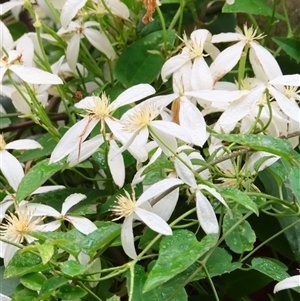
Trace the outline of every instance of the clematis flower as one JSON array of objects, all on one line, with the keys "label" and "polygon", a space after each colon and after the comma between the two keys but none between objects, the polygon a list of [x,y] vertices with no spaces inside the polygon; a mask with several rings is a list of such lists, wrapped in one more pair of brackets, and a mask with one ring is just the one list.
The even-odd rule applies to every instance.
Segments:
[{"label": "clematis flower", "polygon": [[[201,191],[202,190],[206,190],[210,194],[220,201],[228,210],[229,208],[222,196],[213,188],[206,185],[200,184],[197,185],[194,175],[191,161],[185,153],[179,154],[181,160],[176,157],[174,163],[176,171],[181,180],[185,183],[189,185],[192,193],[195,193],[196,197],[196,202],[197,216],[203,231],[207,234],[219,233],[219,227],[217,219],[213,208],[211,204]],[[185,165],[186,163],[190,168]],[[185,164],[182,162],[184,160]]]},{"label": "clematis flower", "polygon": [[18,150],[42,148],[42,146],[37,142],[33,140],[29,139],[21,139],[6,144],[3,133],[0,137],[0,169],[12,188],[17,191],[18,186],[24,176],[24,172],[21,164],[12,154],[7,151],[11,149]]},{"label": "clematis flower", "polygon": [[[174,73],[181,69],[185,65],[190,65],[191,74],[190,72],[189,77],[191,82],[191,86],[204,85],[205,87],[209,86],[213,87],[213,78],[209,68],[204,58],[206,56],[210,55],[213,59],[219,54],[219,50],[211,43],[211,35],[209,31],[205,29],[199,29],[191,33],[190,40],[189,40],[185,33],[182,40],[185,45],[181,53],[177,55],[172,57],[166,61],[162,68],[161,75],[163,81],[166,81],[169,76]],[[204,51],[207,53],[206,55]]]},{"label": "clematis flower", "polygon": [[[17,205],[16,210],[16,214],[11,213],[6,215],[6,222],[0,224],[0,237],[15,244],[22,244],[25,240],[28,244],[32,242],[36,239],[29,235],[28,232],[39,231],[53,231],[55,227],[54,223],[44,224],[40,224],[44,217],[35,218],[32,212],[28,211],[25,205],[21,211]],[[0,242],[0,257],[4,259],[4,265],[6,266],[19,248],[17,246],[1,241]]]},{"label": "clematis flower", "polygon": [[176,152],[177,146],[176,137],[188,143],[192,142],[189,133],[184,128],[173,122],[161,120],[155,120],[162,112],[167,105],[174,99],[174,95],[167,95],[165,96],[160,96],[151,98],[137,105],[125,113],[120,120],[121,125],[114,123],[110,126],[116,138],[123,143],[122,151],[127,149],[135,158],[141,162],[144,162],[147,158],[147,152],[143,153],[141,151],[147,143],[150,132],[151,136],[162,149],[164,153],[168,156],[172,154],[169,148]]},{"label": "clematis flower", "polygon": [[3,301],[10,301],[11,299],[11,298],[7,296],[0,293],[0,300]]},{"label": "clematis flower", "polygon": [[262,34],[256,35],[257,31],[250,27],[249,29],[245,23],[243,30],[237,28],[235,33],[221,33],[213,36],[211,40],[212,43],[229,42],[238,42],[235,44],[228,47],[218,55],[211,65],[210,69],[215,83],[232,69],[237,64],[241,57],[246,46],[250,48],[249,54],[250,62],[256,74],[260,71],[260,79],[269,80],[281,75],[283,75],[273,55],[256,41],[264,37]]},{"label": "clematis flower", "polygon": [[[56,33],[66,39],[68,44],[66,52],[67,61],[71,69],[75,73],[79,52],[80,44],[80,40],[84,37],[97,49],[101,52],[105,54],[108,58],[113,60],[116,58],[116,54],[109,40],[105,34],[100,30],[100,26],[98,22],[93,21],[89,21],[82,24],[77,21],[72,21],[66,29],[62,28]],[[95,26],[97,29],[90,28]]]},{"label": "clematis flower", "polygon": [[281,281],[275,285],[274,290],[273,292],[276,293],[279,291],[286,289],[300,287],[300,275],[295,275],[297,276],[292,276],[285,279]]},{"label": "clematis flower", "polygon": [[105,131],[105,124],[107,124],[110,128],[115,118],[111,116],[116,109],[127,104],[137,101],[156,92],[153,87],[147,84],[139,84],[128,89],[119,95],[111,104],[105,93],[103,93],[101,97],[95,96],[86,97],[75,105],[77,108],[86,110],[87,116],[85,117],[70,128],[61,139],[53,151],[50,159],[50,163],[54,163],[62,159],[69,154],[77,149],[80,149],[81,144],[88,136],[94,127],[101,121],[101,130],[103,134]]},{"label": "clematis flower", "polygon": [[122,246],[126,254],[133,259],[137,257],[136,251],[134,245],[134,239],[132,227],[133,220],[139,220],[145,223],[152,230],[163,235],[171,235],[172,231],[169,225],[158,215],[152,212],[152,208],[149,202],[151,200],[170,188],[184,183],[178,179],[165,179],[154,184],[143,193],[137,201],[133,190],[132,197],[126,190],[124,195],[117,196],[117,205],[113,206],[111,210],[117,217],[113,220],[117,220],[123,217],[125,218],[122,226],[121,235]]},{"label": "clematis flower", "polygon": [[42,204],[34,203],[29,203],[26,208],[31,211],[34,216],[49,216],[53,217],[57,220],[51,223],[55,226],[54,230],[58,229],[61,225],[61,221],[64,220],[70,222],[78,231],[83,233],[87,235],[88,234],[96,230],[98,228],[90,220],[84,217],[67,214],[68,210],[75,205],[86,198],[86,196],[82,194],[78,193],[74,193],[67,197],[63,203],[61,213],[56,210],[50,206]]}]

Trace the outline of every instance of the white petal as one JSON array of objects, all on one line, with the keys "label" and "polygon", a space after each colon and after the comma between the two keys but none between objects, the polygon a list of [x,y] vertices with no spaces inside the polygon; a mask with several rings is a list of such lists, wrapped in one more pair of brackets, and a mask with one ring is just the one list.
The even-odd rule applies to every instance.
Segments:
[{"label": "white petal", "polygon": [[19,161],[11,154],[7,151],[6,150],[2,150],[1,152],[0,150],[0,169],[7,180],[9,184],[13,189],[16,192],[20,183],[24,176],[24,172],[22,167]]},{"label": "white petal", "polygon": [[118,0],[108,0],[106,1],[113,14],[120,17],[124,19],[128,19],[130,15],[130,13],[128,7],[122,2]]},{"label": "white petal", "polygon": [[222,33],[214,35],[212,37],[211,41],[213,44],[223,42],[229,42],[240,41],[244,39],[243,35],[242,35],[238,33],[233,33],[229,32],[231,33]]},{"label": "white petal", "polygon": [[61,221],[60,220],[57,220],[53,221],[49,223],[37,225],[35,226],[34,231],[51,232],[53,232],[58,229],[61,225]]},{"label": "white petal", "polygon": [[[13,200],[12,196],[8,195],[8,196],[4,198],[4,199],[0,204],[0,223],[2,223],[2,221],[5,216],[7,210],[13,203],[14,205],[14,198]],[[0,252],[1,254],[1,250]]]},{"label": "white petal", "polygon": [[212,75],[214,79],[214,82],[216,82],[220,79],[226,74],[233,69],[240,59],[243,50],[245,45],[245,41],[241,41],[227,48],[219,54],[210,67]]},{"label": "white petal", "polygon": [[4,256],[3,261],[4,259],[4,266],[6,267],[10,261],[13,257],[15,253],[19,250],[19,248],[13,245],[7,244],[6,243],[6,247]]},{"label": "white petal", "polygon": [[185,97],[181,97],[179,115],[180,125],[188,132],[192,139],[191,140],[192,143],[198,146],[203,146],[207,139],[206,124],[203,116],[198,108],[194,105]]},{"label": "white petal", "polygon": [[258,43],[254,41],[250,43],[251,47],[250,51],[254,50],[255,56],[250,56],[250,58],[254,58],[256,59],[251,61],[252,66],[255,70],[255,65],[258,65],[264,72],[269,81],[277,77],[282,75],[282,73],[280,68],[276,60],[272,54]]},{"label": "white petal", "polygon": [[8,2],[1,4],[0,5],[0,16],[4,15],[7,12],[14,8],[14,7],[21,6],[23,5],[23,1],[8,1]]},{"label": "white petal", "polygon": [[228,209],[229,209],[229,208],[226,202],[222,196],[213,188],[209,187],[210,186],[200,184],[199,186],[198,184],[198,188],[202,190],[203,189],[207,191],[217,199]]},{"label": "white petal", "polygon": [[65,187],[66,186],[58,185],[54,185],[50,186],[42,186],[37,189],[32,193],[30,194],[32,195],[44,193],[51,191],[59,190],[60,189],[64,189]]},{"label": "white petal", "polygon": [[33,64],[34,56],[34,45],[28,34],[24,34],[24,35],[20,37],[17,41],[16,47],[16,51],[22,54],[22,63],[26,66],[30,66],[30,68]]},{"label": "white petal", "polygon": [[[2,47],[8,52],[13,44],[13,39],[9,30],[4,23],[0,20],[0,30],[2,35],[1,38]],[[2,57],[2,49],[0,49],[0,54]],[[1,7],[0,9],[0,14],[1,12]]]},{"label": "white petal", "polygon": [[198,47],[198,48],[202,49],[204,48],[204,44],[206,40],[211,40],[211,34],[208,30],[204,29],[197,29],[199,30],[195,30],[191,33],[190,38]]},{"label": "white petal", "polygon": [[100,134],[82,143],[80,149],[78,148],[71,152],[67,159],[67,162],[70,167],[76,166],[76,165],[90,157],[93,153],[94,154],[99,147],[104,141],[103,135],[101,134]]},{"label": "white petal", "polygon": [[300,74],[294,74],[292,75],[287,75],[279,76],[275,78],[270,81],[269,80],[269,84],[275,85],[279,84],[277,85],[295,86],[300,86]]},{"label": "white petal", "polygon": [[68,44],[66,52],[67,62],[72,72],[76,73],[76,68],[79,52],[81,36],[80,34],[74,34],[70,40]]},{"label": "white petal", "polygon": [[10,301],[11,299],[11,298],[7,296],[0,293],[0,300],[3,301]]},{"label": "white petal", "polygon": [[149,228],[158,233],[165,235],[172,235],[172,231],[169,225],[160,217],[154,213],[151,212],[143,209],[141,208],[137,208],[135,212],[138,216]]},{"label": "white petal", "polygon": [[190,169],[180,160],[176,157],[174,163],[175,168],[176,172],[181,179],[192,188],[194,188],[197,186],[194,174],[192,170],[193,170],[191,161],[185,153],[180,153],[178,156],[189,166],[192,168]]},{"label": "white petal", "polygon": [[181,68],[184,64],[190,61],[190,58],[186,56],[179,54],[167,60],[164,64],[161,71],[161,75],[163,82],[166,82],[168,77],[177,70]]},{"label": "white petal", "polygon": [[29,139],[21,139],[8,143],[5,147],[5,149],[25,150],[41,148],[40,149],[44,148],[37,142],[37,141]]},{"label": "white petal", "polygon": [[42,204],[36,203],[27,203],[26,205],[22,206],[20,206],[20,210],[27,210],[32,212],[33,216],[50,216],[55,218],[59,218],[61,215],[59,212],[50,206]]},{"label": "white petal", "polygon": [[175,209],[178,200],[179,194],[179,188],[178,188],[174,190],[166,196],[158,201],[157,203],[153,205],[153,213],[154,213],[160,216],[163,220],[168,221],[172,214]]},{"label": "white petal", "polygon": [[152,199],[166,191],[170,188],[176,186],[183,184],[183,182],[179,179],[173,178],[169,178],[160,181],[154,184],[144,192],[143,193],[138,200],[136,204],[138,206]]},{"label": "white petal", "polygon": [[32,67],[28,67],[20,65],[10,65],[10,70],[14,72],[17,75],[24,81],[31,84],[50,84],[52,85],[57,84],[61,84],[63,83],[61,79],[56,75],[42,70],[37,68]]},{"label": "white petal", "polygon": [[158,129],[163,132],[170,135],[178,138],[185,142],[190,143],[191,143],[191,137],[187,131],[183,128],[177,124],[173,122],[168,122],[160,120],[155,120],[150,123],[151,128],[155,129]]},{"label": "white petal", "polygon": [[67,197],[63,203],[62,206],[61,214],[64,215],[66,214],[69,209],[81,201],[85,199],[86,199],[86,195],[79,193],[74,193]]},{"label": "white petal", "polygon": [[61,23],[64,28],[67,28],[72,19],[74,18],[80,9],[84,6],[87,1],[88,0],[67,0],[64,5],[62,9],[61,16]]},{"label": "white petal", "polygon": [[202,57],[197,57],[194,61],[192,68],[192,72],[190,80],[191,81],[191,85],[193,90],[199,90],[208,89],[208,90],[213,88],[214,80],[211,71],[206,62],[204,58],[201,56]]},{"label": "white petal", "polygon": [[196,202],[197,216],[201,226],[203,230],[206,234],[211,234],[220,232],[219,231],[219,227],[217,219],[214,211],[210,203],[204,195],[199,191],[197,191],[196,194]]},{"label": "white petal", "polygon": [[[162,131],[156,128],[154,129],[155,135],[156,136],[152,135],[154,140],[164,153],[167,156],[172,156],[176,151],[178,146],[177,141],[175,137],[170,135],[170,134],[165,133]],[[159,138],[156,137],[158,136]]]},{"label": "white petal", "polygon": [[134,243],[133,228],[132,230],[133,215],[127,216],[124,220],[121,231],[121,238],[122,244],[124,251],[130,258],[135,259],[137,256],[135,249]]},{"label": "white petal", "polygon": [[98,123],[98,119],[91,119],[88,117],[86,117],[81,120],[72,126],[65,134],[58,143],[51,155],[49,163],[54,163],[59,161],[76,149],[79,149],[81,144],[87,137],[96,125]]},{"label": "white petal", "polygon": [[119,95],[111,105],[115,111],[116,108],[135,102],[155,93],[155,90],[151,85],[147,84],[138,84],[126,90]]},{"label": "white petal", "polygon": [[285,279],[276,284],[274,288],[274,293],[275,293],[282,290],[291,288],[300,287],[300,275],[294,275],[296,276],[292,276]]},{"label": "white petal", "polygon": [[111,174],[115,183],[120,187],[124,186],[125,176],[125,167],[123,157],[120,153],[116,155],[114,154],[118,153],[119,149],[118,145],[117,144],[114,140],[110,140],[110,146],[108,154],[108,163]]},{"label": "white petal", "polygon": [[295,100],[287,98],[284,94],[281,93],[273,87],[271,85],[268,89],[270,93],[276,100],[281,110],[289,117],[298,122],[300,121],[300,110]]},{"label": "white petal", "polygon": [[64,219],[70,221],[68,222],[72,223],[75,228],[80,232],[86,235],[90,234],[91,233],[96,230],[97,230],[97,228],[93,222],[92,223],[89,219],[82,217],[78,217],[66,215]]},{"label": "white petal", "polygon": [[115,51],[110,42],[104,33],[103,33],[98,30],[93,29],[89,28],[84,29],[84,34],[91,44],[97,49],[106,55],[109,59],[114,60],[117,56]]},{"label": "white petal", "polygon": [[254,164],[260,159],[264,157],[270,157],[270,158],[265,160],[259,167],[258,171],[262,171],[262,170],[276,162],[280,157],[267,152],[259,151],[257,152],[256,152],[252,155],[250,157],[247,161],[247,166],[250,173],[251,171],[251,174],[255,174],[257,171],[255,170],[254,169]]}]

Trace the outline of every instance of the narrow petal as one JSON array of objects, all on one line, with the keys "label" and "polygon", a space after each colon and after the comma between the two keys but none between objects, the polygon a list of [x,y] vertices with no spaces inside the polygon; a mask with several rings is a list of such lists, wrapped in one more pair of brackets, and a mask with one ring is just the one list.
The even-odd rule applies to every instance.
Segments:
[{"label": "narrow petal", "polygon": [[21,139],[19,140],[18,140],[11,142],[6,145],[5,149],[26,150],[33,149],[41,148],[40,149],[44,148],[37,142],[37,141],[29,139]]},{"label": "narrow petal", "polygon": [[2,150],[1,152],[0,150],[0,169],[5,177],[9,184],[13,189],[16,192],[20,183],[24,176],[24,172],[22,167],[19,161],[11,154],[7,151],[6,150]]},{"label": "narrow petal", "polygon": [[256,70],[256,65],[258,65],[263,71],[268,80],[271,80],[277,77],[282,75],[282,72],[276,60],[272,54],[258,43],[254,41],[250,43],[251,47],[251,52],[253,51],[255,55],[256,56],[250,56],[250,61],[252,66],[254,70],[255,73]]},{"label": "narrow petal", "polygon": [[77,217],[68,215],[63,218],[68,221],[80,232],[86,235],[90,234],[91,233],[96,230],[97,230],[97,228],[93,222],[92,222],[88,219],[84,217]]},{"label": "narrow petal", "polygon": [[202,147],[205,142],[206,142],[208,135],[206,131],[206,123],[203,116],[198,108],[194,105],[185,97],[181,97],[179,115],[180,125],[188,132],[191,137],[191,142],[196,145]]},{"label": "narrow petal", "polygon": [[67,197],[63,203],[62,206],[61,214],[64,215],[68,212],[69,209],[81,201],[85,199],[86,199],[86,195],[79,193],[74,193]]},{"label": "narrow petal", "polygon": [[56,210],[50,206],[42,204],[36,203],[28,203],[25,205],[20,207],[21,212],[24,209],[32,212],[33,216],[50,216],[56,218],[60,218],[61,214]]},{"label": "narrow petal", "polygon": [[174,190],[166,196],[158,201],[157,203],[153,205],[153,213],[154,213],[160,216],[163,220],[168,221],[172,214],[175,209],[179,196],[179,188],[177,188]]},{"label": "narrow petal", "polygon": [[53,232],[58,229],[61,225],[61,221],[60,220],[56,220],[54,221],[53,221],[49,223],[38,225],[37,224],[34,228],[34,231],[51,232]]},{"label": "narrow petal", "polygon": [[275,87],[270,86],[268,89],[270,93],[276,100],[281,110],[289,117],[298,122],[300,121],[300,110],[295,100],[287,98],[286,96],[274,88]]},{"label": "narrow petal", "polygon": [[91,44],[97,49],[106,55],[109,59],[114,60],[117,56],[115,51],[111,44],[106,35],[98,30],[93,29],[89,28],[85,28],[84,33],[84,34]]},{"label": "narrow petal", "polygon": [[[197,186],[193,171],[192,164],[190,160],[186,154],[184,153],[180,153],[178,156],[182,159],[182,161],[181,161],[181,160],[176,157],[174,163],[175,168],[176,172],[182,181],[187,184],[192,188],[194,189]],[[190,168],[189,169],[186,165],[190,166]],[[183,162],[181,162],[183,161],[186,163],[185,165]]]},{"label": "narrow petal", "polygon": [[141,208],[137,208],[135,211],[135,213],[149,228],[158,233],[165,235],[172,235],[172,231],[169,225],[160,217],[154,213],[151,212],[143,209]]},{"label": "narrow petal", "polygon": [[90,111],[94,111],[96,107],[95,101],[94,100],[95,96],[89,96],[82,99],[82,100],[75,104],[75,107],[81,109],[87,110]]},{"label": "narrow petal", "polygon": [[191,86],[193,90],[199,90],[208,89],[208,90],[213,88],[214,80],[213,76],[212,75],[211,70],[208,66],[204,58],[201,56],[202,57],[197,57],[194,61],[192,68],[192,72],[190,80],[191,82]]},{"label": "narrow petal", "polygon": [[51,155],[49,163],[54,163],[59,161],[76,149],[80,148],[81,144],[91,132],[98,122],[98,119],[91,119],[88,117],[86,117],[81,120],[72,126],[65,134],[58,143]]},{"label": "narrow petal", "polygon": [[197,216],[201,226],[203,230],[206,234],[211,234],[220,232],[219,231],[219,227],[217,219],[214,211],[213,208],[210,203],[204,195],[199,191],[197,191],[196,194],[196,202]]},{"label": "narrow petal", "polygon": [[181,68],[184,64],[190,61],[190,59],[189,57],[185,55],[179,54],[167,60],[164,64],[161,71],[161,75],[163,82],[166,82],[168,77],[177,70]]},{"label": "narrow petal", "polygon": [[3,258],[4,262],[4,263],[5,268],[13,257],[15,253],[19,250],[19,248],[13,245],[7,244],[6,245],[5,253]]},{"label": "narrow petal", "polygon": [[76,15],[80,9],[84,6],[87,1],[85,0],[67,0],[64,5],[62,9],[61,16],[61,22],[62,26],[66,29],[71,21]]},{"label": "narrow petal", "polygon": [[119,150],[117,143],[113,140],[110,141],[110,146],[108,154],[108,163],[111,174],[115,183],[120,187],[124,186],[125,176],[125,169],[124,160],[122,154],[118,153],[120,154],[115,155]]},{"label": "narrow petal", "polygon": [[168,178],[163,180],[162,180],[154,184],[144,192],[143,193],[138,200],[136,204],[138,206],[158,196],[169,189],[169,188],[182,185],[183,183],[180,179],[172,178]]},{"label": "narrow petal", "polygon": [[219,54],[210,67],[211,71],[213,77],[215,82],[219,81],[223,76],[233,69],[240,59],[243,50],[245,45],[245,41],[241,41],[227,48]]},{"label": "narrow petal", "polygon": [[[7,51],[9,51],[13,44],[13,39],[11,34],[9,30],[5,24],[0,19],[0,25],[1,31],[2,37],[1,35],[2,41],[1,39],[2,47]],[[0,54],[2,57],[2,49],[0,49]],[[1,12],[1,7],[0,9],[0,14]]]},{"label": "narrow petal", "polygon": [[17,75],[24,81],[30,84],[49,84],[53,85],[57,84],[61,84],[63,83],[61,79],[56,75],[42,70],[37,68],[32,67],[28,67],[21,65],[10,65],[10,70],[14,72]]},{"label": "narrow petal", "polygon": [[292,75],[287,75],[279,76],[269,81],[269,84],[276,85],[296,86],[300,86],[300,74],[294,74]]},{"label": "narrow petal", "polygon": [[42,186],[37,189],[33,192],[30,194],[32,195],[44,193],[51,191],[59,190],[60,189],[64,189],[65,187],[66,186],[58,185],[54,185],[50,186]]},{"label": "narrow petal", "polygon": [[217,199],[228,209],[229,209],[229,208],[226,202],[222,196],[213,188],[210,187],[206,185],[201,185],[203,184],[199,185],[198,184],[198,188],[202,190],[203,189],[207,191]]},{"label": "narrow petal", "polygon": [[120,17],[124,19],[129,19],[130,13],[128,7],[122,2],[118,0],[109,0],[107,2],[110,8],[112,13],[115,15]]},{"label": "narrow petal", "polygon": [[8,1],[8,2],[1,4],[0,5],[0,16],[4,15],[7,12],[13,9],[15,7],[24,5],[22,1]]},{"label": "narrow petal", "polygon": [[130,258],[135,259],[137,256],[134,244],[134,238],[132,226],[133,218],[133,216],[131,215],[127,217],[124,220],[121,231],[121,236],[122,246],[124,250],[124,251]]},{"label": "narrow petal", "polygon": [[81,38],[80,34],[74,34],[70,40],[67,47],[66,54],[67,62],[72,72],[76,72],[76,67],[79,53],[80,43]]},{"label": "narrow petal", "polygon": [[229,32],[231,33],[223,33],[217,34],[212,36],[211,43],[216,44],[214,43],[226,42],[230,42],[239,41],[243,39],[244,39],[243,35],[242,35],[238,33],[233,33]]},{"label": "narrow petal", "polygon": [[100,134],[87,141],[83,142],[79,150],[79,148],[78,148],[71,152],[67,159],[67,162],[70,167],[76,166],[76,165],[85,160],[94,154],[102,143],[104,142],[104,139],[102,134]]},{"label": "narrow petal", "polygon": [[123,92],[113,101],[111,105],[113,107],[113,111],[119,107],[135,102],[155,93],[155,90],[151,85],[147,84],[138,84],[128,89]]},{"label": "narrow petal", "polygon": [[2,221],[5,216],[7,210],[13,203],[14,205],[14,199],[10,195],[6,197],[5,197],[3,201],[0,204],[0,223],[2,223]]},{"label": "narrow petal", "polygon": [[274,293],[278,293],[277,292],[282,290],[291,288],[300,287],[300,275],[294,275],[296,276],[292,276],[285,279],[276,284],[274,288]]}]

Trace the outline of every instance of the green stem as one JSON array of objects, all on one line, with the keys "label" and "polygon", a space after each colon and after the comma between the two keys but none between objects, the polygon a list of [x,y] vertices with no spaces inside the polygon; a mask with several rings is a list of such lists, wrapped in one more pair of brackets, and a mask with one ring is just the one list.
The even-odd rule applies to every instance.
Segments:
[{"label": "green stem", "polygon": [[164,49],[163,51],[166,56],[167,52],[167,32],[164,18],[160,8],[157,4],[156,6],[156,10],[160,19],[160,20],[162,27],[163,33],[164,45]]},{"label": "green stem", "polygon": [[96,300],[101,301],[103,300],[99,297],[92,291],[86,286],[81,282],[78,282],[78,285],[91,295]]}]

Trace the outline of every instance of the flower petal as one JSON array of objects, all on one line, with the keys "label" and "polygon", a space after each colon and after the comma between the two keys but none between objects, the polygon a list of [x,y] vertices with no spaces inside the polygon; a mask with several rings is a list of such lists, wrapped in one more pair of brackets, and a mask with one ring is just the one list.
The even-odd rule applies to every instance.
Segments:
[{"label": "flower petal", "polygon": [[133,215],[130,215],[124,219],[124,221],[122,225],[121,234],[122,248],[123,246],[124,251],[130,258],[135,259],[137,256],[134,244],[134,239],[132,225],[133,219]]},{"label": "flower petal", "polygon": [[50,216],[56,218],[60,218],[61,214],[56,210],[50,206],[42,204],[36,203],[28,203],[22,206],[18,206],[20,207],[20,211],[26,210],[31,211],[32,215],[35,216]]},{"label": "flower petal", "polygon": [[[178,155],[182,160],[182,161],[178,159],[176,156],[174,163],[174,164],[176,172],[180,178],[181,179],[192,188],[194,189],[197,186],[193,171],[192,164],[190,160],[186,154],[185,153],[181,153]],[[182,162],[183,160],[187,165],[191,167],[191,169],[190,169]]]},{"label": "flower petal", "polygon": [[292,276],[285,279],[276,284],[274,288],[274,293],[275,293],[282,290],[291,288],[300,287],[300,275],[294,275],[296,276]]},{"label": "flower petal", "polygon": [[71,21],[76,15],[80,9],[84,6],[87,1],[88,0],[67,0],[64,5],[61,12],[61,18],[60,16],[62,26],[66,29]]},{"label": "flower petal", "polygon": [[213,208],[210,203],[204,195],[198,190],[196,193],[196,202],[197,216],[201,226],[203,230],[206,234],[211,234],[220,232],[219,231],[219,227],[217,219],[214,211]]},{"label": "flower petal", "polygon": [[213,88],[214,80],[211,71],[206,62],[204,58],[202,56],[200,57],[195,58],[192,68],[191,79],[190,77],[191,85],[192,89],[195,90],[212,89]]},{"label": "flower petal", "polygon": [[40,149],[44,148],[36,141],[31,139],[21,139],[8,143],[5,147],[5,149],[25,150],[34,149],[40,148]]},{"label": "flower petal", "polygon": [[166,82],[168,77],[177,70],[181,68],[182,66],[190,61],[190,57],[185,55],[179,54],[167,60],[164,64],[161,71],[161,75],[163,82]]},{"label": "flower petal", "polygon": [[79,193],[76,193],[69,195],[65,200],[62,205],[62,207],[61,214],[64,215],[68,212],[69,209],[81,201],[85,199],[86,199],[86,195]]},{"label": "flower petal", "polygon": [[[115,183],[120,187],[124,186],[125,176],[125,167],[123,157],[119,152],[119,148],[117,144],[114,140],[110,140],[110,147],[108,153],[108,163],[111,174]],[[114,154],[119,153],[116,155]]]},{"label": "flower petal", "polygon": [[136,208],[135,213],[149,228],[158,233],[165,235],[172,235],[172,231],[169,225],[160,217],[154,213],[148,211],[141,208]]},{"label": "flower petal", "polygon": [[84,217],[78,217],[67,215],[63,218],[68,221],[80,232],[86,235],[90,234],[91,233],[96,230],[97,230],[97,228],[93,222],[88,219]]},{"label": "flower petal", "polygon": [[13,189],[16,192],[20,183],[24,176],[24,172],[21,163],[11,154],[7,151],[6,150],[2,150],[1,152],[0,150],[0,169],[7,180],[9,184]]},{"label": "flower petal", "polygon": [[67,62],[72,72],[76,73],[76,68],[79,52],[80,45],[81,35],[76,33],[77,34],[74,34],[68,43],[66,54]]}]

